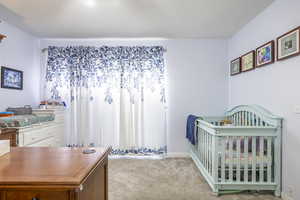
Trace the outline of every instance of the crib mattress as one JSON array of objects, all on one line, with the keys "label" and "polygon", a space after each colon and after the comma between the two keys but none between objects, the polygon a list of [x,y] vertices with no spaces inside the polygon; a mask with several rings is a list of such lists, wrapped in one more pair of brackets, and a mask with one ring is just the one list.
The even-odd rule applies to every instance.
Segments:
[{"label": "crib mattress", "polygon": [[[248,153],[248,159],[243,156],[243,154],[241,154],[240,159],[235,153],[232,158],[226,155],[225,158],[225,166],[228,167],[229,167],[231,163],[234,168],[238,166],[238,162],[240,163],[240,167],[243,168],[248,165],[248,168],[252,168],[253,162],[255,157],[256,166],[259,167],[262,162],[264,167],[265,167],[272,163],[272,159],[270,159],[267,155],[259,156],[260,155],[253,156],[253,154],[252,153]],[[221,160],[221,155],[219,155],[219,162],[220,166],[222,165]]]}]

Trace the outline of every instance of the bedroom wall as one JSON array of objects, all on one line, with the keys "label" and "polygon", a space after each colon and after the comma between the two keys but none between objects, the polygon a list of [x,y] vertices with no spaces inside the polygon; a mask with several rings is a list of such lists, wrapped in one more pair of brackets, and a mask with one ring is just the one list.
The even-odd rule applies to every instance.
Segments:
[{"label": "bedroom wall", "polygon": [[39,99],[39,90],[40,70],[39,66],[37,62],[39,59],[36,54],[38,49],[38,40],[32,36],[11,25],[7,23],[2,21],[0,24],[0,33],[8,36],[0,44],[0,66],[5,66],[10,68],[14,68],[23,71],[24,81],[23,90],[18,90],[4,89],[0,88],[0,111],[4,111],[8,106],[21,106],[28,105],[37,106]]},{"label": "bedroom wall", "polygon": [[[284,117],[283,134],[283,186],[284,196],[289,196],[295,200],[300,198],[300,175],[299,177],[300,162],[298,153],[300,144],[300,115],[295,113],[296,107],[300,105],[300,94],[299,90],[300,80],[300,56],[271,64],[246,73],[235,76],[229,78],[229,106],[231,107],[240,104],[258,104],[263,106],[278,115]],[[300,25],[300,17],[299,13],[300,7],[300,0],[276,0],[270,6],[230,39],[228,46],[229,58],[228,63],[237,57],[271,40]]]},{"label": "bedroom wall", "polygon": [[187,152],[187,143],[185,137],[185,132],[186,118],[188,114],[193,113],[199,115],[203,115],[207,114],[214,115],[222,114],[228,103],[228,81],[226,76],[227,70],[224,66],[227,58],[227,44],[226,40],[209,39],[197,40],[168,40],[162,39],[158,40],[144,39],[108,39],[104,40],[90,39],[88,40],[46,39],[41,41],[41,48],[45,48],[51,45],[57,46],[78,45],[86,45],[97,46],[106,45],[110,46],[123,45],[162,45],[168,50],[165,56],[168,73],[168,145],[168,149],[170,153],[180,155]]}]

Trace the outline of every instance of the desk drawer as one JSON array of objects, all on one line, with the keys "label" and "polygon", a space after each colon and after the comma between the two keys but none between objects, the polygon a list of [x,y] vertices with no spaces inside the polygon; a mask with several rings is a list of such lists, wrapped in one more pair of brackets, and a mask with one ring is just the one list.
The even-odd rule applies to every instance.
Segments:
[{"label": "desk drawer", "polygon": [[69,200],[69,193],[65,191],[6,191],[4,197],[5,195],[5,200]]}]

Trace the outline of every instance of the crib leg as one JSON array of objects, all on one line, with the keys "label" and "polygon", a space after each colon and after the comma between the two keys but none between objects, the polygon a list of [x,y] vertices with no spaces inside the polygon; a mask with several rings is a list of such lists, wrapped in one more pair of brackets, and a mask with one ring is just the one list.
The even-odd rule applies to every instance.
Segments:
[{"label": "crib leg", "polygon": [[214,189],[212,193],[214,196],[220,196],[220,194],[219,190]]},{"label": "crib leg", "polygon": [[281,192],[280,187],[276,187],[278,188],[274,191],[274,195],[277,197],[281,197]]},{"label": "crib leg", "polygon": [[214,197],[215,196],[219,196],[220,194],[219,195],[219,190],[215,185],[212,190],[213,192]]}]

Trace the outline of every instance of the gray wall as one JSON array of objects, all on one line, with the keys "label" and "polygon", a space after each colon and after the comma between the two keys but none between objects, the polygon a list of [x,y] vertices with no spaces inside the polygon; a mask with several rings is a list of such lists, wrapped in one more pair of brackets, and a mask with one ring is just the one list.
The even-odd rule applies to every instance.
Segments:
[{"label": "gray wall", "polygon": [[7,38],[3,40],[0,44],[0,66],[4,66],[17,69],[23,71],[24,81],[24,89],[21,91],[17,90],[5,89],[0,88],[0,111],[4,111],[8,106],[20,106],[29,105],[36,106],[39,101],[39,89],[40,71],[37,54],[38,44],[38,40],[30,35],[20,30],[19,29],[4,22],[0,23],[0,30],[1,34],[7,35]]},{"label": "gray wall", "polygon": [[209,39],[197,40],[149,40],[145,39],[137,40],[114,39],[98,40],[77,40],[58,39],[54,40],[41,40],[41,49],[51,45],[59,46],[76,45],[91,45],[95,46],[106,45],[112,46],[121,45],[163,45],[167,50],[166,57],[168,76],[168,139],[167,138],[169,152],[174,153],[178,153],[187,152],[187,143],[185,139],[185,126],[187,115],[191,113],[202,115],[208,114],[211,115],[218,115],[223,113],[228,103],[228,89],[227,70],[225,66],[227,58],[227,44],[226,40]]},{"label": "gray wall", "polygon": [[[240,104],[258,104],[263,106],[278,115],[284,117],[283,140],[283,185],[284,193],[296,199],[300,199],[300,176],[298,171],[300,168],[299,150],[300,146],[300,115],[295,113],[296,106],[300,106],[300,94],[299,90],[300,80],[300,56],[271,64],[246,73],[235,76],[229,78],[229,103],[230,107]],[[277,0],[229,40],[228,48],[229,56],[229,61],[271,40],[300,25],[300,0]]]}]

